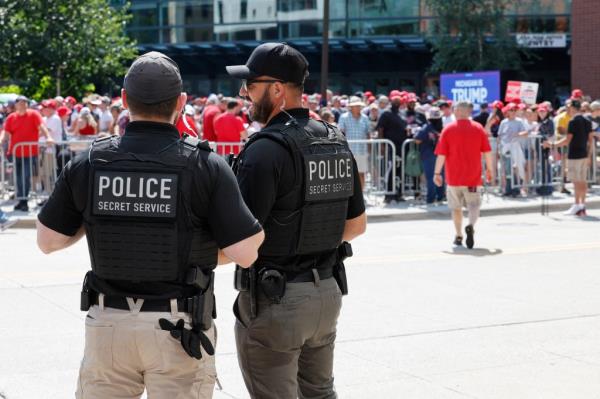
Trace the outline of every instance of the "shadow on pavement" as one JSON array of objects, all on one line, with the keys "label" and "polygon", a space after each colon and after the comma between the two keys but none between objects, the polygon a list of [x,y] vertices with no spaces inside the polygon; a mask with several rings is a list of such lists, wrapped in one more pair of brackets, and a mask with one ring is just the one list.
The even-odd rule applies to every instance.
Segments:
[{"label": "shadow on pavement", "polygon": [[500,255],[504,252],[499,248],[491,250],[486,248],[476,248],[470,249],[463,247],[456,247],[449,251],[443,251],[444,253],[452,255],[465,255],[477,257],[492,256]]}]

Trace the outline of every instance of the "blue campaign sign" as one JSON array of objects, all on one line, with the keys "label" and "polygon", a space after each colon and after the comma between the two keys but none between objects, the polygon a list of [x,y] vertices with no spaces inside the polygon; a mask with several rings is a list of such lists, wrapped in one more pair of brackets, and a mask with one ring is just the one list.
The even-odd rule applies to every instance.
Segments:
[{"label": "blue campaign sign", "polygon": [[500,92],[500,71],[485,71],[481,72],[446,74],[442,74],[440,78],[441,94],[453,101],[469,101],[474,104],[489,103],[501,99]]}]

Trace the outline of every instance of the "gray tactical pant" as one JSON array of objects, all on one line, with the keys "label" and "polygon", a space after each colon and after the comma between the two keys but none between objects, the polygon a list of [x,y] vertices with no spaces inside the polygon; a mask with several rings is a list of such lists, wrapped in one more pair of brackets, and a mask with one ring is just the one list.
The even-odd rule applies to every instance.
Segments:
[{"label": "gray tactical pant", "polygon": [[273,304],[260,292],[257,302],[258,306],[258,316],[250,321],[250,296],[248,292],[241,292],[236,303],[239,317],[235,329],[238,359],[246,386],[252,399],[333,399],[338,398],[334,389],[333,366],[334,343],[336,336],[336,325],[341,307],[342,295],[334,278],[314,282],[288,283],[285,295],[280,304]]}]

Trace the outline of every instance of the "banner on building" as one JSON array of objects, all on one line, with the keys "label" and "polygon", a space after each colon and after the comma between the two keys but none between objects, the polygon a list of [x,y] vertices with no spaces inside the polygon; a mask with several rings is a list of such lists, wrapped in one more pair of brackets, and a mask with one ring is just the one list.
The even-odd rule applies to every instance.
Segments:
[{"label": "banner on building", "polygon": [[500,99],[500,71],[482,71],[482,72],[443,74],[440,75],[440,82],[441,94],[454,102],[459,101],[469,101],[475,104],[490,103]]},{"label": "banner on building", "polygon": [[530,82],[512,81],[508,81],[507,86],[505,100],[507,102],[511,102],[517,100],[527,104],[534,104],[536,103],[539,87],[539,83]]},{"label": "banner on building", "polygon": [[516,39],[519,46],[530,48],[563,48],[567,46],[567,39],[566,34],[517,34]]}]

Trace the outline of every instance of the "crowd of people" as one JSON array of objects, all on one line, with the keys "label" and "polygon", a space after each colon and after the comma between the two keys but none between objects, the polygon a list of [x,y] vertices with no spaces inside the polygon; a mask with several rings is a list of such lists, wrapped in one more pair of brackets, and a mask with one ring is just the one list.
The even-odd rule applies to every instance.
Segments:
[{"label": "crowd of people", "polygon": [[[303,106],[309,109],[309,117],[337,125],[350,141],[363,186],[369,166],[369,145],[364,140],[383,138],[392,142],[399,157],[407,157],[402,151],[405,140],[414,139],[418,147],[421,177],[411,176],[407,181],[415,198],[429,204],[446,201],[445,187],[437,187],[434,182],[435,149],[444,128],[456,120],[454,106],[451,100],[426,98],[407,91],[393,90],[386,94],[375,94],[369,90],[351,95],[336,95],[328,89],[326,98],[316,93],[303,95]],[[0,144],[8,159],[16,157],[16,197],[20,199],[14,210],[28,211],[27,197],[31,188],[30,177],[40,175],[36,182],[44,192],[50,192],[53,180],[69,158],[57,156],[61,149],[52,143],[74,140],[84,140],[107,135],[122,135],[130,118],[121,99],[93,94],[78,100],[72,96],[47,99],[38,103],[20,95],[15,101],[0,105]],[[539,137],[545,147],[542,155],[544,183],[536,188],[538,194],[547,195],[553,191],[549,159],[560,162],[562,154],[557,148],[579,146],[575,156],[583,158],[581,153],[588,135],[578,134],[575,142],[566,141],[571,129],[586,130],[600,134],[600,101],[593,101],[580,90],[573,90],[572,96],[557,109],[549,101],[529,105],[516,100],[505,104],[500,101],[475,105],[478,110],[472,114],[472,120],[484,127],[489,137],[495,166],[499,165],[498,182],[505,196],[529,195],[525,182],[532,179],[532,156],[528,138]],[[243,98],[212,94],[207,97],[191,97],[176,125],[180,133],[219,143],[215,150],[221,154],[238,153],[242,144],[248,137],[261,129],[261,125],[249,119],[249,103]],[[384,202],[404,201],[406,184],[399,184],[400,179],[392,179],[391,167],[396,167],[396,177],[404,174],[402,161],[385,165],[388,191]],[[567,180],[580,179],[588,162],[575,166],[573,161],[570,170],[578,169],[578,176],[563,176],[562,193],[571,194],[564,184]],[[581,211],[584,185],[575,183],[577,204],[568,212],[575,214]],[[35,146],[15,148],[19,142],[39,142],[43,144],[42,151]],[[426,195],[420,194],[421,178],[426,185]],[[0,223],[8,223],[6,217],[0,213]]]}]

